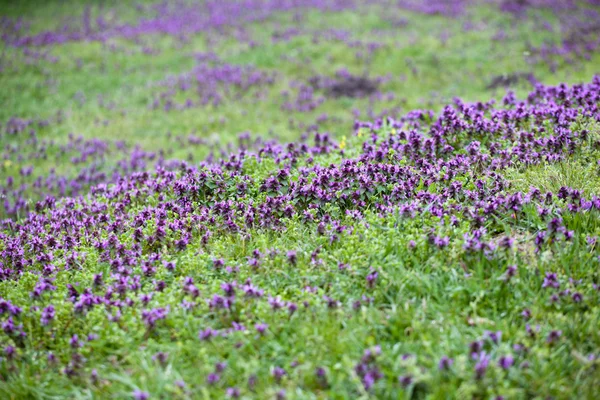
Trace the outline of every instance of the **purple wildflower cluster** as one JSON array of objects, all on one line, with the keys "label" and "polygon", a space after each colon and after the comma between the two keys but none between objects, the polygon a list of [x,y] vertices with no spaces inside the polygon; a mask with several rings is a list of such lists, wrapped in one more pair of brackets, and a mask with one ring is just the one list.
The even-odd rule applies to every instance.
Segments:
[{"label": "purple wildflower cluster", "polygon": [[[221,2],[217,1],[184,3],[180,2],[162,2],[150,5],[139,4],[136,8],[137,20],[126,22],[114,17],[109,9],[86,7],[80,16],[72,16],[58,28],[35,33],[25,21],[4,17],[0,23],[0,37],[5,43],[25,50],[25,55],[33,60],[45,60],[56,62],[57,58],[44,51],[33,50],[45,46],[84,41],[99,41],[106,44],[113,39],[125,38],[144,44],[142,38],[151,35],[163,34],[171,36],[182,43],[187,43],[194,34],[212,34],[216,31],[226,31],[237,40],[251,45],[255,44],[244,28],[248,23],[265,21],[277,13],[286,12],[296,12],[296,19],[302,19],[302,12],[314,10],[327,11],[339,11],[354,10],[361,7],[361,3],[355,0],[313,0],[307,1],[250,0],[242,2]],[[574,0],[494,0],[489,2],[489,6],[523,19],[532,11],[550,11],[559,20],[560,28],[565,34],[561,43],[549,42],[530,50],[555,68],[556,56],[572,61],[580,57],[589,58],[598,47],[598,11],[590,7],[582,7]],[[428,15],[440,15],[453,18],[465,18],[465,30],[476,29],[476,24],[471,20],[467,10],[475,3],[471,0],[402,0],[391,2],[384,0],[369,1],[370,6],[379,6],[389,15],[396,15],[391,10],[407,10]],[[289,40],[303,32],[301,28],[291,28],[273,34],[273,41]],[[330,37],[346,41],[353,47],[356,43],[338,30],[332,30],[315,36],[315,41]],[[543,29],[554,30],[552,22],[546,19],[542,12],[536,18]],[[151,55],[155,52],[150,45],[142,45],[142,53]],[[495,38],[504,37],[506,33],[501,30]],[[395,25],[407,23],[404,16]],[[366,54],[372,52],[373,45],[367,46]],[[590,4],[597,5],[597,0],[587,0]]]},{"label": "purple wildflower cluster", "polygon": [[[183,109],[210,105],[215,107],[220,105],[226,100],[230,101],[235,100],[247,94],[253,89],[259,89],[263,86],[268,86],[273,84],[275,77],[273,73],[264,72],[251,67],[233,65],[222,63],[216,58],[212,63],[202,62],[191,71],[176,78],[167,79],[164,84],[168,89],[160,94],[153,100],[152,109],[162,108],[166,111],[173,109]],[[176,103],[175,97],[187,96],[185,101],[181,104]],[[265,94],[252,90],[254,98],[258,99]]]},{"label": "purple wildflower cluster", "polygon": [[[467,252],[494,251],[499,247],[512,248],[512,240],[504,239],[497,243],[489,239],[489,221],[508,211],[516,224],[526,208],[534,206],[546,227],[536,234],[534,242],[538,250],[551,243],[572,240],[573,233],[565,224],[564,214],[588,213],[600,208],[600,200],[565,186],[556,193],[543,193],[534,187],[528,193],[512,192],[501,171],[510,167],[558,162],[595,140],[586,129],[574,132],[570,127],[582,118],[598,119],[600,77],[585,85],[547,87],[538,85],[524,102],[507,95],[500,107],[492,102],[469,105],[457,100],[453,106],[447,106],[436,120],[429,111],[414,111],[402,119],[355,123],[356,135],[367,136],[356,155],[342,157],[337,165],[310,164],[312,158],[333,153],[345,154],[327,135],[316,133],[313,145],[291,143],[287,145],[269,144],[255,152],[242,150],[216,162],[198,168],[182,163],[180,172],[160,169],[155,173],[135,172],[117,180],[114,186],[94,186],[90,197],[38,202],[35,211],[24,222],[3,221],[5,243],[2,255],[4,279],[18,279],[26,268],[44,271],[51,276],[61,270],[79,266],[86,256],[77,249],[83,243],[89,242],[119,275],[141,262],[148,276],[153,275],[161,256],[155,252],[162,245],[180,252],[198,238],[209,240],[210,234],[219,231],[243,234],[254,227],[283,229],[286,219],[297,217],[314,223],[319,234],[329,235],[332,240],[347,229],[342,222],[326,212],[326,204],[335,205],[346,214],[358,218],[367,207],[384,214],[397,213],[409,217],[421,212],[448,219],[451,225],[459,220],[470,223],[473,229],[463,240]],[[245,173],[245,165],[250,159],[260,163],[267,159],[273,159],[279,167],[270,175],[258,180]],[[439,232],[427,233],[431,245],[442,248],[448,245],[450,239]],[[126,245],[119,235],[127,229],[133,229],[133,244]],[[158,199],[159,204],[140,208],[132,205],[152,198]],[[59,248],[67,262],[66,266],[55,265],[54,258]],[[127,274],[120,277],[125,287],[133,285],[137,277]],[[291,265],[296,262],[296,253],[291,251],[286,255]],[[545,121],[555,124],[550,132],[545,127]],[[261,202],[252,198],[264,192]],[[169,221],[167,215],[176,215],[177,219]],[[259,254],[252,263],[261,263]]]},{"label": "purple wildflower cluster", "polygon": [[[93,185],[112,182],[136,171],[144,171],[156,162],[160,164],[164,162],[164,155],[143,151],[138,147],[130,148],[120,141],[113,143],[98,139],[87,140],[82,137],[69,136],[66,145],[43,139],[43,130],[49,125],[55,123],[60,124],[61,116],[55,121],[43,120],[37,121],[11,118],[0,133],[0,139],[7,139],[1,155],[7,174],[6,180],[0,183],[0,192],[3,206],[0,215],[11,216],[24,215],[46,204],[55,203],[57,198],[82,195]],[[58,159],[67,157],[72,165],[77,167],[77,175],[68,175],[55,170],[47,171],[36,170],[33,166],[37,161],[54,157]],[[14,136],[28,137],[20,144],[10,144]],[[114,159],[115,153],[120,155],[120,159]],[[25,166],[17,168],[20,164]],[[41,136],[38,130],[42,131]]]},{"label": "purple wildflower cluster", "polygon": [[353,0],[310,0],[306,1],[250,0],[242,2],[228,2],[212,1],[194,4],[164,2],[148,5],[138,4],[139,21],[131,24],[122,23],[118,20],[108,21],[104,15],[92,16],[90,6],[85,9],[78,22],[75,18],[61,29],[53,30],[35,34],[28,32],[27,25],[21,22],[6,19],[2,27],[3,31],[2,40],[16,47],[42,46],[77,41],[106,41],[112,37],[134,39],[143,35],[160,34],[167,34],[184,40],[192,35],[226,27],[242,26],[247,23],[263,21],[275,13],[305,9],[315,9],[325,11],[338,11],[355,8],[357,2]]},{"label": "purple wildflower cluster", "polygon": [[[214,234],[247,237],[257,230],[284,230],[292,220],[301,221],[316,234],[334,243],[343,235],[353,235],[352,223],[370,224],[364,214],[395,215],[408,219],[427,215],[441,222],[436,226],[422,228],[423,245],[440,252],[455,243],[462,244],[465,257],[480,254],[489,259],[500,258],[508,251],[519,251],[510,237],[497,238],[491,233],[501,215],[511,215],[507,223],[518,227],[532,209],[537,213],[539,229],[529,240],[538,253],[575,240],[569,223],[575,215],[598,215],[600,199],[564,186],[557,193],[543,192],[533,186],[527,193],[515,192],[501,173],[508,168],[560,162],[577,152],[600,146],[598,138],[585,128],[572,129],[583,120],[600,123],[600,77],[579,85],[537,86],[523,102],[510,93],[499,104],[494,102],[467,104],[457,99],[437,116],[431,111],[414,111],[401,118],[356,123],[351,145],[343,150],[325,134],[314,134],[314,143],[266,144],[257,151],[242,149],[219,160],[195,166],[182,162],[178,170],[170,171],[159,167],[156,172],[133,172],[117,179],[114,185],[95,185],[88,196],[41,202],[23,221],[2,220],[0,263],[0,279],[5,282],[32,281],[31,302],[36,305],[27,309],[1,299],[2,336],[7,360],[15,357],[14,348],[25,346],[25,324],[53,331],[57,314],[71,313],[75,319],[92,315],[118,325],[124,315],[136,319],[147,337],[165,335],[171,322],[183,315],[160,300],[167,293],[176,294],[184,311],[213,314],[216,324],[199,328],[197,336],[201,342],[244,336],[253,325],[259,339],[270,334],[269,324],[252,316],[263,309],[287,319],[311,310],[310,295],[322,294],[322,309],[343,310],[346,306],[336,295],[308,286],[303,308],[283,293],[268,292],[254,285],[250,277],[241,283],[227,278],[217,291],[189,276],[180,276],[176,256],[191,251],[206,251]],[[214,258],[210,264],[214,273],[232,277],[247,266],[247,273],[260,275],[263,263],[279,259],[293,269],[306,257],[298,251],[255,250],[244,264],[233,267],[223,258]],[[492,364],[492,355],[502,343],[502,332],[490,332],[469,346],[475,379],[483,380]],[[564,298],[581,307],[588,299],[576,288],[584,283],[570,279],[570,287],[560,292],[564,278],[554,271],[546,273],[541,286],[552,293],[552,303]],[[354,370],[367,391],[385,377],[380,366],[381,347],[366,351]],[[76,377],[85,368],[87,343],[73,333],[68,345],[72,351],[64,367],[65,374]],[[91,263],[103,263],[108,269],[85,283],[66,283],[68,274],[89,267]],[[519,356],[507,352],[494,361],[502,371],[525,364],[526,347],[516,343]],[[362,277],[366,290],[373,291],[382,281],[378,268],[372,267]],[[249,164],[273,163],[276,167],[263,177],[247,173]],[[219,366],[206,377],[209,386],[220,383],[225,366]],[[550,329],[545,340],[549,346],[561,341],[562,331]],[[273,380],[279,385],[289,373],[277,365],[272,371]],[[464,237],[449,235],[450,228],[461,224],[470,227]],[[438,361],[440,371],[451,371],[455,360],[446,356]],[[404,389],[416,383],[413,372],[397,378]],[[517,268],[510,266],[504,279],[508,284],[517,274]],[[311,264],[322,268],[318,249],[310,256]],[[375,300],[365,297],[351,308],[355,310]],[[346,274],[348,265],[335,265],[333,269]],[[538,334],[528,326],[528,336],[532,341]],[[161,365],[166,363],[166,354],[155,356]],[[61,328],[63,336],[70,331],[68,326]],[[322,165],[319,160],[336,160]],[[238,397],[233,389],[229,397]]]}]

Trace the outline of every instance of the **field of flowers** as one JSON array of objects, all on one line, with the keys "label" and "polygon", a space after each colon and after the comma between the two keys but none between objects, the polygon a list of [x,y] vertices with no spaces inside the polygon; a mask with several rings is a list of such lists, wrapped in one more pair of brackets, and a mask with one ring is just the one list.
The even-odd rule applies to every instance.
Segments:
[{"label": "field of flowers", "polygon": [[0,2],[0,399],[198,399],[428,399],[595,399],[600,389],[600,2],[596,0],[290,0],[46,1]]}]

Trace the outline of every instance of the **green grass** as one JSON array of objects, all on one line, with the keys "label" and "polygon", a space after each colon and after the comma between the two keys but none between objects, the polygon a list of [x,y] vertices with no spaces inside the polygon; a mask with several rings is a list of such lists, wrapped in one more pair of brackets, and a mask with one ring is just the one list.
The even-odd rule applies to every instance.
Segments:
[{"label": "green grass", "polygon": [[588,145],[562,161],[554,163],[541,163],[536,165],[524,166],[508,169],[503,175],[510,181],[514,190],[525,192],[529,191],[531,187],[536,187],[544,193],[548,192],[557,193],[561,187],[569,187],[583,191],[586,196],[600,196],[600,166],[595,150],[600,144],[600,131],[597,123],[580,125],[579,129],[585,128],[588,132]]}]

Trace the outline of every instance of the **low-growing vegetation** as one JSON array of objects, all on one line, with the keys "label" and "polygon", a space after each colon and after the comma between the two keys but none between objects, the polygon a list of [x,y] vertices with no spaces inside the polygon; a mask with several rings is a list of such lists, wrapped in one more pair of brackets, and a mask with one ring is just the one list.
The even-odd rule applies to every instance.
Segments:
[{"label": "low-growing vegetation", "polygon": [[595,398],[600,379],[600,247],[600,98],[598,4],[593,1],[493,1],[475,5],[468,1],[252,1],[241,2],[167,1],[159,3],[26,2],[0,6],[2,109],[0,177],[0,393],[3,398],[272,398],[281,399],[340,398],[470,398],[474,399]]}]

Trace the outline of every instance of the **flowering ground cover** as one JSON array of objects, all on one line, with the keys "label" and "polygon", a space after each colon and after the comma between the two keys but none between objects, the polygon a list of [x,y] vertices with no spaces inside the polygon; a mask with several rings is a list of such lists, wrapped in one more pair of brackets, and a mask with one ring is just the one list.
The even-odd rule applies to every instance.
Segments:
[{"label": "flowering ground cover", "polygon": [[600,382],[600,74],[600,4],[596,1],[395,1],[309,0],[183,1],[159,2],[14,2],[0,5],[0,124],[0,393],[3,398],[255,398],[259,399],[366,398],[470,398],[474,399],[595,398]]}]

